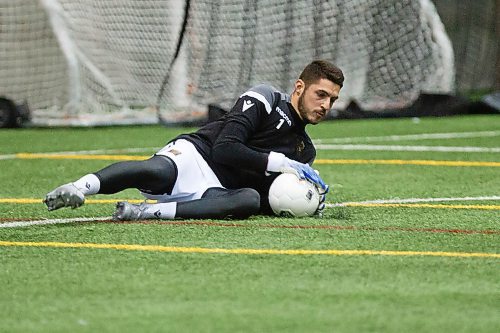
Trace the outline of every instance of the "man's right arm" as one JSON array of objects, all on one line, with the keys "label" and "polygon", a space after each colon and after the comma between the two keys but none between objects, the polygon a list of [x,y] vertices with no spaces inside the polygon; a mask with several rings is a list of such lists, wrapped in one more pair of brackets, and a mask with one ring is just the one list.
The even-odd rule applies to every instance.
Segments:
[{"label": "man's right arm", "polygon": [[242,169],[253,170],[264,173],[267,166],[268,154],[248,147],[247,143],[253,134],[257,132],[262,117],[268,116],[265,105],[257,98],[244,95],[237,101],[228,115],[226,115],[225,121],[222,129],[214,143],[212,150],[212,157],[215,162],[226,165]]}]

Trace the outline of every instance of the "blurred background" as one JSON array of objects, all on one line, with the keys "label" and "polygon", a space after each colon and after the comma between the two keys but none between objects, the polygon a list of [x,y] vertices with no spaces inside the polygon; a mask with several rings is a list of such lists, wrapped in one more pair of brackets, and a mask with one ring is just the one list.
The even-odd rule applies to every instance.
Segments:
[{"label": "blurred background", "polygon": [[500,51],[499,47],[500,39],[500,0],[480,0],[476,1],[466,0],[433,0],[452,44],[455,56],[456,86],[456,92],[462,94],[479,93],[488,93],[494,90],[500,90]]},{"label": "blurred background", "polygon": [[101,1],[95,0],[0,0],[0,127],[33,126],[89,126],[162,123],[168,125],[199,124],[225,113],[238,96],[254,84],[268,83],[283,91],[289,91],[303,67],[313,59],[322,58],[334,62],[343,69],[347,79],[340,98],[331,114],[332,118],[396,117],[437,116],[472,113],[498,113],[500,102],[499,18],[500,0],[308,0],[261,0],[257,1],[229,0],[218,1],[188,0]]}]

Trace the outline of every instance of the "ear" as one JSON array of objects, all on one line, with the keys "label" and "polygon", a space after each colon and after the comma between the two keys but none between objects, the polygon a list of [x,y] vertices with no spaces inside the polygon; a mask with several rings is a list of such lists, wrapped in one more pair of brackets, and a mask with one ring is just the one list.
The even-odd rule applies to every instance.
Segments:
[{"label": "ear", "polygon": [[296,93],[299,97],[303,92],[305,87],[305,83],[300,79],[299,79],[295,82],[294,89],[294,93]]}]

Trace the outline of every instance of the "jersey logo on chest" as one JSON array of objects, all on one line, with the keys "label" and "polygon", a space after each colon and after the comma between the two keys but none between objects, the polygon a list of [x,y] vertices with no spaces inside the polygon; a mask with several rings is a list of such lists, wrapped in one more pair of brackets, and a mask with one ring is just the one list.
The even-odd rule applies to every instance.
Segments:
[{"label": "jersey logo on chest", "polygon": [[286,113],[278,106],[277,105],[276,110],[282,118],[283,121],[280,120],[280,124],[278,128],[282,125],[284,121],[285,122],[289,125],[287,126],[292,126],[292,123],[290,119]]}]

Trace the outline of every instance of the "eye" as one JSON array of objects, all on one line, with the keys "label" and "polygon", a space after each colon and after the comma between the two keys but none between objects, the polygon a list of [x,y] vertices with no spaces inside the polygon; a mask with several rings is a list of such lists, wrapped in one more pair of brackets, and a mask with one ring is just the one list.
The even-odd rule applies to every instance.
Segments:
[{"label": "eye", "polygon": [[320,98],[324,98],[328,96],[328,94],[322,91],[318,91],[320,92],[317,92],[317,96]]},{"label": "eye", "polygon": [[331,109],[334,103],[338,98],[339,97],[331,97],[330,100],[330,107]]}]

